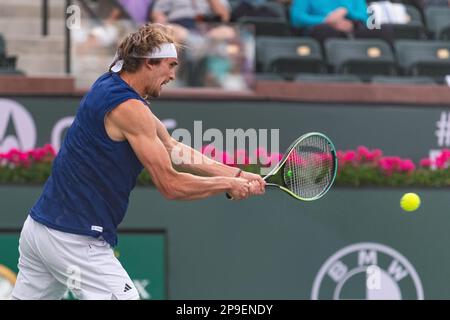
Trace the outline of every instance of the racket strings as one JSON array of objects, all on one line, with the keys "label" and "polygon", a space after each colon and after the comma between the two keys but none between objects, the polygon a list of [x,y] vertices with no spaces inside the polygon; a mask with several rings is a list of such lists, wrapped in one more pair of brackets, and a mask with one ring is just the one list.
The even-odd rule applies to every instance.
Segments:
[{"label": "racket strings", "polygon": [[284,179],[287,186],[291,191],[300,197],[306,199],[311,199],[317,197],[327,190],[334,177],[334,165],[333,150],[330,144],[324,137],[313,135],[301,141],[294,147],[287,160],[284,169]]}]

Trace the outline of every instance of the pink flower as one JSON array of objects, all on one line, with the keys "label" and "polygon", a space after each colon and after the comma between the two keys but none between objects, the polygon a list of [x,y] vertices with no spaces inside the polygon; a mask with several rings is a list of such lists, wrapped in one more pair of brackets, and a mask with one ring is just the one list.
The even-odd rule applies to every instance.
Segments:
[{"label": "pink flower", "polygon": [[322,162],[332,162],[333,160],[333,156],[330,154],[322,154],[321,157]]},{"label": "pink flower", "polygon": [[411,161],[413,160],[408,159],[404,159],[400,164],[400,169],[402,172],[406,172],[409,173],[415,170],[415,164]]},{"label": "pink flower", "polygon": [[448,149],[443,149],[441,152],[441,156],[446,160],[450,159],[450,150]]},{"label": "pink flower", "polygon": [[248,165],[250,162],[250,160],[247,154],[246,150],[242,149],[240,149],[236,151],[234,155],[235,157],[235,163],[240,164]]},{"label": "pink flower", "polygon": [[310,163],[310,165],[318,166],[325,165],[329,165],[329,162],[330,164],[332,160],[332,156],[328,154],[324,153],[314,153],[309,157]]},{"label": "pink flower", "polygon": [[41,161],[45,155],[46,152],[42,149],[34,149],[36,150],[32,150],[30,153],[31,158],[35,160],[36,161]]},{"label": "pink flower", "polygon": [[265,156],[267,157],[267,150],[265,148],[261,147],[257,148],[254,152],[254,154],[256,157]]},{"label": "pink flower", "polygon": [[430,168],[432,165],[432,160],[428,158],[423,158],[422,160],[421,158],[419,165],[424,168]]},{"label": "pink flower", "polygon": [[379,149],[373,149],[367,156],[367,160],[370,161],[376,161],[380,158],[381,158],[383,154],[381,150]]},{"label": "pink flower", "polygon": [[446,167],[446,160],[442,157],[438,156],[435,160],[436,167],[440,169],[445,169]]},{"label": "pink flower", "polygon": [[396,171],[401,172],[405,172],[409,173],[415,170],[416,167],[412,160],[408,159],[402,159],[399,157],[382,157],[378,162],[379,167],[386,173],[389,175],[390,174]]},{"label": "pink flower", "polygon": [[31,161],[30,161],[28,153],[21,153],[19,157],[19,162],[22,166],[27,167],[29,167],[31,165]]},{"label": "pink flower", "polygon": [[20,160],[20,151],[14,148],[8,152],[6,153],[5,158],[10,162],[14,163],[18,163]]},{"label": "pink flower", "polygon": [[394,167],[399,168],[402,162],[402,159],[400,157],[396,156],[392,157],[389,157],[390,161],[393,163]]},{"label": "pink flower", "polygon": [[24,161],[28,160],[28,154],[26,153],[20,153],[19,155],[19,159],[20,161]]},{"label": "pink flower", "polygon": [[361,161],[367,160],[367,159],[371,154],[371,153],[367,147],[363,146],[359,146],[357,149],[357,155],[358,160],[363,160]]},{"label": "pink flower", "polygon": [[355,160],[356,156],[356,152],[352,150],[348,150],[350,151],[345,152],[344,157],[344,161],[349,162],[351,162]]},{"label": "pink flower", "polygon": [[9,165],[13,167],[25,166],[26,167],[30,166],[33,162],[51,162],[56,155],[55,151],[50,144],[46,144],[44,147],[40,148],[33,149],[25,151],[21,151],[15,148],[10,149],[7,153],[0,153],[0,165]]},{"label": "pink flower", "polygon": [[279,153],[272,153],[268,158],[269,160],[269,164],[270,166],[275,165],[279,163],[283,157],[283,155]]},{"label": "pink flower", "polygon": [[267,165],[269,162],[269,160],[267,152],[265,148],[261,147],[260,147],[256,149],[253,154],[254,158],[256,161],[256,163],[260,163],[262,165]]},{"label": "pink flower", "polygon": [[217,151],[216,154],[215,160],[231,166],[235,166],[234,160],[226,151],[220,152],[222,151]]},{"label": "pink flower", "polygon": [[210,145],[206,145],[202,146],[201,151],[201,153],[211,158],[214,158],[216,153],[216,150],[213,144],[208,144]]},{"label": "pink flower", "polygon": [[52,145],[50,144],[45,144],[43,148],[45,152],[51,154],[52,156],[56,156],[56,153]]},{"label": "pink flower", "polygon": [[304,166],[306,161],[294,150],[293,150],[288,157],[287,161],[288,165],[300,166]]},{"label": "pink flower", "polygon": [[34,149],[26,152],[26,154],[30,162],[37,162],[41,161],[42,157],[39,153],[39,149]]},{"label": "pink flower", "polygon": [[445,169],[447,166],[448,161],[450,158],[450,150],[448,149],[443,149],[440,154],[436,157],[435,161],[436,165],[439,169]]},{"label": "pink flower", "polygon": [[346,163],[345,157],[345,153],[342,151],[338,150],[336,154],[337,158],[338,158],[339,168],[345,165]]},{"label": "pink flower", "polygon": [[390,174],[400,168],[402,161],[400,157],[383,157],[379,159],[378,163],[379,167],[388,174]]},{"label": "pink flower", "polygon": [[386,157],[385,158],[381,158],[378,163],[379,163],[379,165],[382,170],[390,172],[391,171],[394,169],[394,165],[392,161]]}]

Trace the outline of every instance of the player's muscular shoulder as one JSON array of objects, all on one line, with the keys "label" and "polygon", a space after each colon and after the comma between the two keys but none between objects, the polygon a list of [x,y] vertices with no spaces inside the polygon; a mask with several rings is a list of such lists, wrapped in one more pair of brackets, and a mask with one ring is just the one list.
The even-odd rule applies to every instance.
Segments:
[{"label": "player's muscular shoulder", "polygon": [[144,132],[149,132],[155,129],[154,117],[148,107],[138,100],[130,99],[115,108],[105,116],[105,128],[108,135],[112,140],[119,141],[125,140],[126,134],[138,135]]}]

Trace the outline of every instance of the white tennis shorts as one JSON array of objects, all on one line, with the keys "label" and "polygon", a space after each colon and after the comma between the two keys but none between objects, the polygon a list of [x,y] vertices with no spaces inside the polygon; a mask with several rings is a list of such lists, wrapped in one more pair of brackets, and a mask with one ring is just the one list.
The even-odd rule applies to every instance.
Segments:
[{"label": "white tennis shorts", "polygon": [[106,241],[92,237],[61,232],[44,226],[28,216],[21,233],[19,243],[19,272],[12,295],[12,299],[29,300],[40,300],[61,299],[69,288],[78,299],[89,299],[108,300],[112,299],[125,300],[139,299],[139,294],[129,276],[115,256],[111,247]]}]

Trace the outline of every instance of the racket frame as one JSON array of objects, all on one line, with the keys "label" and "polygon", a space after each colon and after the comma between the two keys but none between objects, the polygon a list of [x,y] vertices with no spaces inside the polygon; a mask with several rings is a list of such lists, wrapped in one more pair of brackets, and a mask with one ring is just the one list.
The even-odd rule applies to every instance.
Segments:
[{"label": "racket frame", "polygon": [[[281,160],[267,175],[262,178],[267,181],[271,177],[277,175],[278,173],[283,167],[289,156],[294,150],[295,146],[303,140],[311,136],[321,136],[329,143],[331,147],[334,164],[334,171],[333,176],[329,184],[326,189],[316,196],[311,198],[304,198],[297,195],[286,187],[275,183],[266,182],[266,186],[275,186],[282,190],[286,192],[293,197],[299,200],[304,201],[312,201],[316,200],[320,198],[326,194],[333,184],[337,174],[338,162],[335,148],[333,143],[325,134],[317,132],[310,132],[301,136],[294,141],[289,147],[287,152]],[[284,178],[282,175],[282,179],[284,183]]]}]

